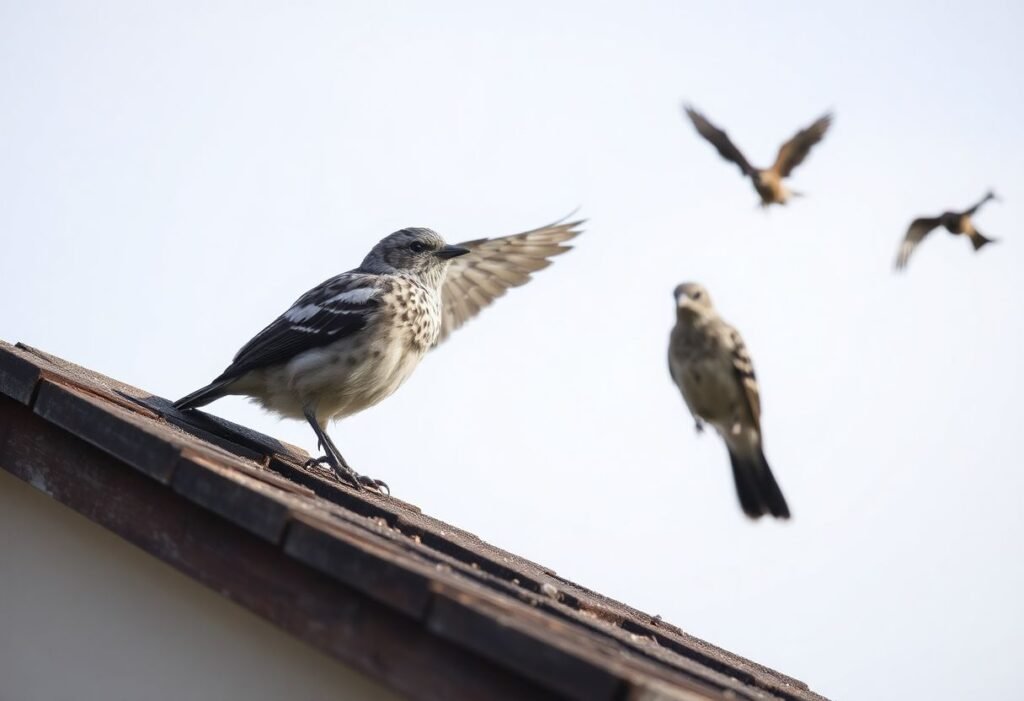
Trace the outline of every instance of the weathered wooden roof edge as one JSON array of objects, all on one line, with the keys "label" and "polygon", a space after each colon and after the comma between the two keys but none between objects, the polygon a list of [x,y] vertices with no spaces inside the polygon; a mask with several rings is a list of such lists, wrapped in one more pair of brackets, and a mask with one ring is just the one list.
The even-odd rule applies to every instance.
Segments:
[{"label": "weathered wooden roof edge", "polygon": [[683,633],[680,629],[559,577],[553,570],[500,550],[397,499],[355,491],[321,471],[302,466],[309,455],[297,448],[204,413],[180,414],[165,400],[32,348],[0,342],[0,469],[5,469],[156,556],[294,634],[413,698],[706,699],[822,699],[803,683]]}]

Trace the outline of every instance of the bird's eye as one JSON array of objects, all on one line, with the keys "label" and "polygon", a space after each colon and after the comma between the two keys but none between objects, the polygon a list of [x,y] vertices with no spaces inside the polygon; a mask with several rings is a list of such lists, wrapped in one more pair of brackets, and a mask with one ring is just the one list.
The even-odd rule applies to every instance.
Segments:
[{"label": "bird's eye", "polygon": [[699,290],[692,292],[692,298],[696,300],[701,298],[703,293]]},{"label": "bird's eye", "polygon": [[409,246],[410,250],[415,253],[422,253],[427,250],[427,245],[420,241],[414,241]]}]

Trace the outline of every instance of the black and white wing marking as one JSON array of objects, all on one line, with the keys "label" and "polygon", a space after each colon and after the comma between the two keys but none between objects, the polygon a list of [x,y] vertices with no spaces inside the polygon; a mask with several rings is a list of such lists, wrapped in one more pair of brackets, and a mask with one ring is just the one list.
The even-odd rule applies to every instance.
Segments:
[{"label": "black and white wing marking", "polygon": [[731,327],[727,327],[731,343],[731,355],[730,359],[736,379],[742,389],[742,393],[753,421],[753,427],[760,432],[760,424],[761,406],[758,382],[755,374],[752,360],[743,340],[738,331]]},{"label": "black and white wing marking", "polygon": [[306,351],[328,345],[363,330],[379,307],[382,289],[376,276],[348,272],[337,276],[306,292],[284,313],[247,343],[235,356],[232,363],[218,379],[234,378],[252,370],[284,363]]},{"label": "black and white wing marking", "polygon": [[571,249],[565,242],[580,234],[583,220],[564,223],[556,223],[529,231],[504,237],[473,240],[456,245],[470,249],[470,253],[454,259],[448,268],[442,290],[442,316],[440,332],[434,346],[440,344],[448,335],[506,292],[508,288],[525,284],[530,278],[530,274],[551,265],[550,259]]}]

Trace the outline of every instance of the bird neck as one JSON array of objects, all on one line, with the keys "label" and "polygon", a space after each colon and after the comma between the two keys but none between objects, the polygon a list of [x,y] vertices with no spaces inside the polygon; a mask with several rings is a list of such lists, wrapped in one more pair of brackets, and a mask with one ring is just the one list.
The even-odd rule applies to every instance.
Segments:
[{"label": "bird neck", "polygon": [[395,278],[402,280],[423,292],[431,303],[435,303],[440,304],[441,292],[443,281],[443,276],[439,276],[425,272],[397,271],[391,275]]},{"label": "bird neck", "polygon": [[444,266],[434,266],[424,271],[420,271],[403,276],[418,284],[429,292],[438,292],[443,284],[447,270],[447,265]]},{"label": "bird neck", "polygon": [[707,318],[707,314],[702,310],[689,306],[677,307],[677,321],[684,326],[689,327],[695,326],[700,324]]}]

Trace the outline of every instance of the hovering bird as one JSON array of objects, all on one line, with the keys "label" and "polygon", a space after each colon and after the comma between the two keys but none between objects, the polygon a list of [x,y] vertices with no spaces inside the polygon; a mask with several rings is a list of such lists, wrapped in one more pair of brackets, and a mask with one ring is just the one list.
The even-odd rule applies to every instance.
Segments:
[{"label": "hovering bird", "polygon": [[379,241],[357,268],[334,277],[307,291],[284,313],[242,347],[226,370],[209,384],[174,403],[181,411],[201,407],[225,395],[244,395],[284,417],[305,419],[311,426],[326,456],[311,460],[309,464],[327,463],[336,474],[356,487],[388,488],[384,482],[356,474],[326,433],[327,422],[354,414],[387,398],[408,378],[425,354],[510,287],[526,284],[531,274],[548,266],[551,258],[571,249],[564,243],[578,235],[582,221],[555,224],[509,236],[448,245],[436,232],[426,228],[405,228]]},{"label": "hovering bird", "polygon": [[677,323],[671,332],[668,355],[670,373],[694,419],[698,433],[702,433],[705,423],[711,424],[724,441],[729,453],[733,475],[741,507],[746,515],[755,519],[767,514],[783,519],[790,518],[789,508],[764,455],[760,419],[759,390],[751,359],[739,332],[718,315],[706,289],[696,283],[682,283],[674,290]]},{"label": "hovering bird", "polygon": [[751,166],[739,149],[733,144],[726,132],[716,127],[701,114],[689,106],[685,106],[686,112],[699,134],[712,144],[722,158],[737,165],[745,176],[750,178],[761,200],[761,207],[767,207],[772,204],[786,204],[791,197],[803,195],[787,188],[783,182],[799,164],[803,162],[814,145],[821,141],[832,122],[832,114],[826,114],[806,128],[799,131],[779,149],[775,162],[770,168],[758,169]]},{"label": "hovering bird", "polygon": [[967,210],[960,212],[945,212],[936,217],[923,217],[913,220],[909,227],[901,244],[896,258],[895,267],[898,272],[905,269],[911,254],[917,246],[931,231],[941,226],[954,235],[966,235],[970,240],[975,251],[980,249],[987,244],[997,241],[981,234],[973,224],[972,217],[987,201],[998,199],[994,192],[989,191],[981,200]]}]

